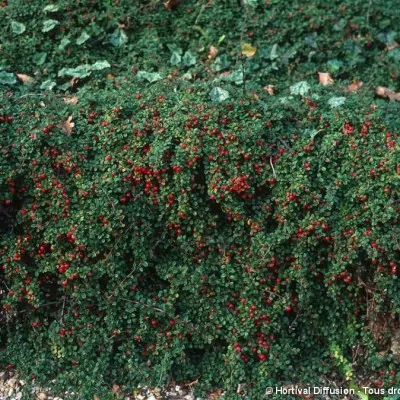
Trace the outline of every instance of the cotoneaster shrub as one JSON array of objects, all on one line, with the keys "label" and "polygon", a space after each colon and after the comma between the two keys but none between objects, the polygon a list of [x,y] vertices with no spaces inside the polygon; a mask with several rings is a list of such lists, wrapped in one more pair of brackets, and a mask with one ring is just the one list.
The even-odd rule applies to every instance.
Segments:
[{"label": "cotoneaster shrub", "polygon": [[385,110],[364,100],[363,91],[348,97],[345,106],[333,108],[328,105],[329,96],[324,89],[307,97],[267,98],[235,95],[221,103],[211,103],[208,88],[166,85],[142,88],[126,81],[117,87],[111,84],[78,92],[79,102],[74,106],[51,94],[32,96],[9,92],[1,98],[0,131],[2,157],[0,161],[1,219],[0,279],[7,291],[1,295],[3,315],[1,363],[44,382],[57,377],[57,388],[70,388],[86,397],[106,393],[114,382],[135,389],[138,384],[161,385],[171,374],[176,381],[198,380],[197,390],[226,389],[226,398],[234,399],[238,383],[247,383],[245,394],[261,399],[266,387],[290,383],[319,383],[328,378],[366,382],[371,385],[393,385],[398,382],[396,358],[389,351],[391,336],[397,326],[400,309],[399,280],[399,131],[382,123]]}]

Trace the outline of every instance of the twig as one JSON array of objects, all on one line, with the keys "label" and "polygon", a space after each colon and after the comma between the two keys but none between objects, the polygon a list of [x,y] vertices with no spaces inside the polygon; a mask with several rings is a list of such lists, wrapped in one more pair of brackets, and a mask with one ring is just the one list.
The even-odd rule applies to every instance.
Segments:
[{"label": "twig", "polygon": [[138,304],[147,308],[152,309],[158,312],[165,313],[165,311],[159,308],[142,303],[138,301],[128,299],[124,298],[122,298],[120,299],[134,304]]},{"label": "twig", "polygon": [[135,272],[135,269],[132,269],[132,271],[118,284],[112,293],[108,296],[107,301],[108,301],[113,297],[115,293],[122,284]]},{"label": "twig", "polygon": [[277,179],[276,173],[272,162],[272,156],[270,156],[270,164],[273,171],[274,178]]}]

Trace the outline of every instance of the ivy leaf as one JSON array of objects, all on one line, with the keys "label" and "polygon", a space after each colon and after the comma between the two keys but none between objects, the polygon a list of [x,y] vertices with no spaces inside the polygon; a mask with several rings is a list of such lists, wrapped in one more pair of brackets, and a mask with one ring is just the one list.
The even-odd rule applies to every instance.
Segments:
[{"label": "ivy leaf", "polygon": [[45,90],[51,90],[56,86],[56,82],[50,80],[46,80],[40,85],[40,89]]},{"label": "ivy leaf", "polygon": [[45,62],[47,57],[47,53],[43,52],[41,53],[37,53],[33,56],[32,61],[37,65],[43,65]]},{"label": "ivy leaf", "polygon": [[228,75],[227,76],[223,75],[220,80],[232,82],[236,84],[237,85],[242,85],[243,83],[244,78],[243,71],[241,70],[234,70]]},{"label": "ivy leaf", "polygon": [[347,24],[347,20],[345,19],[340,19],[340,21],[335,24],[333,28],[336,31],[340,31],[344,29],[344,28]]},{"label": "ivy leaf", "polygon": [[273,60],[278,58],[279,56],[277,51],[278,47],[278,44],[274,44],[272,47],[271,51],[269,55],[270,60]]},{"label": "ivy leaf", "polygon": [[26,26],[23,24],[16,21],[12,21],[11,23],[11,27],[13,34],[18,35],[22,34],[26,30]]},{"label": "ivy leaf", "polygon": [[118,28],[110,35],[109,36],[109,41],[113,46],[117,47],[121,47],[127,43],[128,42],[128,38],[126,34],[122,29]]},{"label": "ivy leaf", "polygon": [[308,136],[312,139],[314,139],[314,138],[318,133],[319,132],[315,129],[305,129],[303,132],[304,135]]},{"label": "ivy leaf", "polygon": [[190,51],[186,51],[183,57],[183,61],[184,65],[189,66],[195,65],[196,63],[196,56]]},{"label": "ivy leaf", "polygon": [[75,68],[63,68],[58,72],[58,76],[61,77],[68,76],[78,78],[83,78],[88,77],[91,73],[91,66],[88,64],[83,64],[85,65],[80,65]]},{"label": "ivy leaf", "polygon": [[60,8],[56,5],[54,4],[50,4],[46,6],[43,10],[43,12],[57,12],[59,9]]},{"label": "ivy leaf", "polygon": [[8,85],[12,85],[16,83],[17,83],[17,81],[15,75],[12,73],[8,73],[5,71],[0,71],[0,84]]},{"label": "ivy leaf", "polygon": [[78,45],[81,45],[87,41],[90,37],[90,35],[89,35],[84,31],[76,41],[77,46]]},{"label": "ivy leaf", "polygon": [[64,50],[67,45],[71,42],[67,37],[64,37],[61,41],[59,46],[58,47],[59,50]]},{"label": "ivy leaf", "polygon": [[108,68],[112,67],[111,66],[107,60],[103,60],[101,61],[97,61],[93,64],[90,67],[91,70],[96,71],[102,70]]},{"label": "ivy leaf", "polygon": [[316,40],[316,39],[318,35],[316,32],[312,32],[314,33],[306,37],[305,38],[304,40],[306,44],[315,49],[319,48],[318,47]]},{"label": "ivy leaf", "polygon": [[171,43],[167,43],[166,45],[171,52],[171,53],[175,52],[179,54],[180,55],[184,54],[183,53],[183,52],[182,48],[179,47],[175,44]]},{"label": "ivy leaf", "polygon": [[340,106],[344,104],[346,102],[346,98],[344,97],[333,97],[328,100],[328,106],[329,104],[331,108],[335,108]]},{"label": "ivy leaf", "polygon": [[182,59],[181,55],[176,51],[173,51],[172,56],[171,54],[170,62],[171,64],[176,66],[180,64]]},{"label": "ivy leaf", "polygon": [[290,93],[293,95],[299,95],[303,96],[308,93],[308,92],[310,89],[310,87],[307,81],[300,81],[290,87]]},{"label": "ivy leaf", "polygon": [[254,48],[251,44],[247,43],[243,43],[242,46],[242,51],[241,49],[242,55],[243,55],[247,57],[251,57],[255,55],[257,50],[255,46]]},{"label": "ivy leaf", "polygon": [[256,8],[258,4],[258,0],[242,0],[244,5],[246,6],[250,6],[251,7]]},{"label": "ivy leaf", "polygon": [[138,71],[137,75],[136,75],[139,80],[145,80],[151,83],[158,81],[164,78],[158,73],[154,73],[145,71]]},{"label": "ivy leaf", "polygon": [[209,94],[212,101],[221,102],[229,98],[230,96],[228,91],[223,89],[219,87],[214,87],[210,92]]},{"label": "ivy leaf", "polygon": [[343,62],[340,61],[336,59],[332,60],[329,60],[327,63],[328,68],[331,73],[335,73],[339,71],[343,66]]},{"label": "ivy leaf", "polygon": [[50,19],[43,22],[42,32],[48,32],[55,28],[55,26],[59,24],[59,21],[51,19]]},{"label": "ivy leaf", "polygon": [[219,72],[229,67],[230,65],[227,55],[223,54],[225,55],[217,56],[215,60],[211,67],[213,71],[218,72]]}]

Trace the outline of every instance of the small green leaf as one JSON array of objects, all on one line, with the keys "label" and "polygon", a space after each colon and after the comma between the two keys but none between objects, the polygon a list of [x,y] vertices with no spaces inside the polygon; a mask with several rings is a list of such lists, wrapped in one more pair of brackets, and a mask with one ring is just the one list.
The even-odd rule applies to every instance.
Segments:
[{"label": "small green leaf", "polygon": [[183,61],[184,65],[189,66],[195,65],[196,63],[196,56],[190,51],[186,51],[183,57]]},{"label": "small green leaf", "polygon": [[127,43],[128,42],[128,38],[126,34],[122,29],[118,28],[110,35],[109,36],[109,41],[113,46],[117,47],[121,47]]},{"label": "small green leaf", "polygon": [[46,6],[43,10],[45,12],[57,12],[59,9],[58,5],[52,4],[50,4]]},{"label": "small green leaf", "polygon": [[346,100],[346,98],[344,97],[333,97],[328,100],[328,106],[329,104],[331,108],[335,108],[340,106],[344,104]]},{"label": "small green leaf", "polygon": [[11,23],[11,27],[12,31],[15,35],[19,35],[26,31],[26,26],[23,24],[16,21],[12,21]]},{"label": "small green leaf", "polygon": [[56,82],[50,80],[46,80],[40,85],[40,89],[45,90],[51,90],[56,86]]},{"label": "small green leaf", "polygon": [[87,41],[90,37],[90,35],[89,35],[84,31],[76,41],[77,46],[78,45],[81,45]]},{"label": "small green leaf", "polygon": [[164,78],[158,73],[153,73],[145,71],[138,71],[137,76],[138,79],[141,80],[146,80],[151,83],[158,81]]},{"label": "small green leaf", "polygon": [[33,56],[32,61],[37,65],[43,65],[45,63],[47,55],[47,53],[43,52],[39,53],[37,53]]},{"label": "small green leaf", "polygon": [[50,19],[43,22],[42,32],[48,32],[55,28],[55,26],[59,24],[59,21],[51,19]]},{"label": "small green leaf", "polygon": [[290,93],[293,95],[299,95],[303,96],[308,93],[308,92],[310,89],[310,87],[307,81],[300,81],[290,87]]},{"label": "small green leaf", "polygon": [[218,45],[224,41],[224,40],[226,36],[227,35],[224,35],[220,36],[220,37],[217,42]]},{"label": "small green leaf", "polygon": [[17,81],[15,75],[12,73],[8,73],[5,71],[0,71],[0,84],[8,85],[12,85],[16,83]]},{"label": "small green leaf", "polygon": [[228,91],[223,89],[219,87],[214,87],[210,92],[209,94],[212,101],[221,102],[229,98],[230,96]]}]

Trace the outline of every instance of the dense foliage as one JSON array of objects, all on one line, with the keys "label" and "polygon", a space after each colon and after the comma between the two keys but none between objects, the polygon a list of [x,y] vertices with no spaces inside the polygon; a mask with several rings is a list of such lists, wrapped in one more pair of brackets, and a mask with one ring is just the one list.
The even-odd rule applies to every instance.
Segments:
[{"label": "dense foliage", "polygon": [[[0,364],[46,384],[56,377],[56,388],[70,388],[89,400],[94,394],[106,396],[114,382],[133,390],[138,384],[159,385],[172,378],[179,382],[195,381],[198,392],[222,389],[227,400],[239,397],[262,398],[268,386],[331,382],[384,387],[400,384],[400,353],[394,350],[399,336],[400,208],[399,105],[373,96],[371,87],[378,84],[398,89],[400,50],[391,27],[398,19],[388,2],[285,2],[281,1],[205,2],[183,1],[170,11],[157,0],[133,6],[131,1],[65,1],[60,5],[17,0],[0,4],[0,30],[4,33],[0,53],[0,293]],[[320,86],[315,75],[326,70],[341,84]],[[354,78],[366,82],[352,90],[343,90]],[[242,57],[243,41],[251,53],[250,57]],[[245,384],[237,395],[238,384]]]}]

